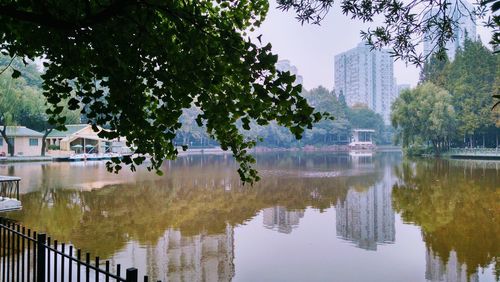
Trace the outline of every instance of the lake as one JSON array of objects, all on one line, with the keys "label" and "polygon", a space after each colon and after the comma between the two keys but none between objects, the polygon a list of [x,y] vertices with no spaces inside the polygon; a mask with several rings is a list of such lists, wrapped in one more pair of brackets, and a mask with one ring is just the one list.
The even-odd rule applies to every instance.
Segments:
[{"label": "lake", "polygon": [[112,266],[137,267],[140,274],[168,281],[498,281],[500,274],[500,162],[426,159],[407,160],[398,153],[383,153],[362,156],[327,152],[301,153],[257,153],[257,165],[262,180],[253,186],[241,184],[236,171],[237,165],[230,155],[188,155],[164,164],[162,177],[141,167],[134,173],[124,169],[118,174],[107,173],[104,162],[44,163],[0,164],[0,175],[20,176],[23,210],[5,215],[35,230],[46,232],[60,242],[66,242],[110,261]]}]

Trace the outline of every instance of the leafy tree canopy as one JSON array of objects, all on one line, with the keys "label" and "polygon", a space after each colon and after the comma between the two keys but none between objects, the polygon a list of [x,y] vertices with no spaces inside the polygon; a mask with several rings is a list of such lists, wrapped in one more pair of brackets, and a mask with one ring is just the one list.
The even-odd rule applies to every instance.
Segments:
[{"label": "leafy tree canopy", "polygon": [[437,155],[445,148],[449,147],[449,140],[455,132],[455,112],[451,102],[452,98],[448,91],[437,86],[430,82],[426,82],[412,90],[406,90],[402,92],[400,96],[393,104],[391,117],[393,126],[398,129],[397,140],[401,142],[405,148],[410,146],[421,140],[432,142],[434,151]]},{"label": "leafy tree canopy", "polygon": [[[177,152],[173,140],[181,127],[179,120],[184,108],[195,105],[202,111],[194,118],[199,125],[204,125],[210,136],[218,141],[224,150],[230,149],[240,165],[239,173],[242,180],[251,182],[259,178],[250,164],[255,161],[246,151],[255,144],[244,137],[235,124],[239,120],[246,126],[254,119],[261,126],[273,120],[289,129],[299,139],[305,128],[311,128],[314,122],[321,120],[322,114],[315,112],[300,95],[301,85],[294,85],[295,77],[288,72],[276,71],[277,56],[271,52],[271,45],[260,46],[250,40],[246,33],[258,27],[268,11],[268,1],[217,0],[167,1],[152,0],[118,1],[113,0],[61,1],[0,0],[0,51],[6,55],[32,59],[43,56],[45,60],[44,93],[50,106],[47,112],[51,117],[50,121],[59,125],[64,123],[63,109],[67,100],[71,109],[82,108],[90,124],[104,126],[110,129],[99,133],[101,137],[113,138],[123,135],[139,155],[151,155],[150,169],[159,169],[164,158],[175,159]],[[145,157],[122,160],[134,169]],[[113,160],[108,169],[120,170],[120,160]],[[12,76],[20,76],[16,69]]]},{"label": "leafy tree canopy", "polygon": [[[8,58],[4,56],[0,56],[0,69],[6,70],[0,76],[0,132],[1,136],[10,147],[11,145],[7,133],[7,126],[21,125],[45,133],[42,139],[41,156],[45,155],[45,141],[48,134],[54,129],[54,125],[50,124],[48,120],[46,100],[42,94],[42,83],[41,74],[32,63],[25,66],[20,58]],[[69,111],[66,106],[60,114],[65,117],[65,124],[75,123],[79,123],[80,115],[75,111]],[[17,79],[12,78],[13,72],[8,66],[14,66],[16,70],[23,74]],[[15,153],[11,150],[11,154]]]}]

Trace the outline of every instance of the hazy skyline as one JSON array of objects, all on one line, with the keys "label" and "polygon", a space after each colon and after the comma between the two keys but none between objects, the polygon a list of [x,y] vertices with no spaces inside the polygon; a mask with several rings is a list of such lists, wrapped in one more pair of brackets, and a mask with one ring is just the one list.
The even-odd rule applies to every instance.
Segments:
[{"label": "hazy skyline", "polygon": [[[357,20],[353,20],[342,14],[337,6],[332,9],[320,25],[307,24],[301,25],[293,11],[285,12],[276,9],[275,0],[271,0],[269,13],[261,27],[255,34],[262,34],[262,42],[270,42],[273,47],[273,52],[279,55],[280,60],[287,59],[298,68],[298,73],[303,76],[305,89],[311,89],[321,85],[331,90],[334,86],[334,56],[355,47],[361,40],[360,31],[374,25],[365,24]],[[394,74],[398,84],[409,84],[413,86],[417,85],[420,69],[412,65],[407,66],[399,60],[394,63]],[[489,30],[479,25],[477,31],[483,42],[488,42],[491,37]],[[424,46],[419,46],[421,52]]]}]

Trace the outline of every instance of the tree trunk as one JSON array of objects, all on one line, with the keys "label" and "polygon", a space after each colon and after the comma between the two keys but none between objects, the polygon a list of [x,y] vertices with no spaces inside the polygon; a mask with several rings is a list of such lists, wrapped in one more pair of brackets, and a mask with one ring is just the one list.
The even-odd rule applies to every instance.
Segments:
[{"label": "tree trunk", "polygon": [[441,155],[439,153],[439,149],[437,141],[433,140],[432,141],[434,151],[434,155],[437,156]]},{"label": "tree trunk", "polygon": [[[13,145],[14,144],[11,144],[8,137],[6,133],[6,128],[8,127],[4,125],[2,130],[0,130],[0,133],[2,137],[5,141],[7,145],[8,150],[7,151],[8,154],[9,150]],[[13,157],[14,155],[14,149],[13,147],[11,151],[10,149],[10,156]]]},{"label": "tree trunk", "polygon": [[53,128],[49,128],[51,129],[46,129],[42,138],[42,139],[41,156],[45,156],[46,150],[46,141],[47,137],[53,130]]}]

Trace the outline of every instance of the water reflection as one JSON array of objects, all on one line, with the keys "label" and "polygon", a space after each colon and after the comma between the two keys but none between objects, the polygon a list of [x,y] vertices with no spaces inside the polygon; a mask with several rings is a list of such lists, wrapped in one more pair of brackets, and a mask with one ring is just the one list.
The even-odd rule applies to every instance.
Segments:
[{"label": "water reflection", "polygon": [[486,268],[491,265],[494,269],[496,280],[500,278],[500,266],[499,262],[500,246],[499,241],[500,225],[498,221],[500,214],[500,192],[498,185],[500,178],[500,170],[495,167],[499,164],[495,162],[481,162],[434,160],[432,161],[404,162],[396,171],[400,180],[399,184],[394,187],[393,196],[396,211],[400,212],[404,220],[421,226],[423,239],[427,246],[427,265],[426,277],[432,281],[466,281],[477,277],[478,268]]},{"label": "water reflection", "polygon": [[231,281],[235,274],[235,270],[233,262],[234,258],[234,232],[231,226],[227,225],[224,233],[211,235],[205,234],[200,234],[192,236],[185,236],[179,230],[169,229],[153,244],[144,246],[135,241],[130,243],[122,250],[115,254],[112,260],[112,265],[120,264],[125,265],[135,265],[140,269],[147,269],[146,273],[151,277],[165,281]]},{"label": "water reflection", "polygon": [[[165,164],[163,177],[153,176],[143,169],[134,174],[127,172],[119,175],[107,174],[102,162],[82,167],[69,164],[21,164],[0,167],[0,174],[14,173],[23,178],[23,211],[10,213],[9,216],[37,230],[45,231],[61,241],[69,242],[102,258],[112,259],[112,264],[134,265],[156,279],[176,281],[282,280],[310,280],[331,280],[331,273],[335,272],[339,281],[459,281],[464,278],[473,281],[498,281],[499,228],[500,200],[499,184],[500,169],[488,164],[441,161],[402,161],[399,154],[379,154],[372,156],[357,156],[326,154],[280,154],[259,154],[256,159],[264,179],[255,186],[243,186],[234,172],[234,162],[227,156],[189,156]],[[280,272],[277,263],[282,263],[289,272]],[[278,276],[274,277],[265,271],[265,266]],[[282,254],[291,250],[299,252],[287,256]],[[357,248],[344,244],[346,240],[353,243]],[[283,244],[283,249],[278,251],[278,244]],[[490,272],[496,267],[496,275]],[[258,257],[255,252],[262,249]],[[347,272],[355,266],[357,270]],[[251,260],[253,254],[258,260]]]},{"label": "water reflection", "polygon": [[304,216],[304,211],[288,211],[285,207],[279,206],[268,208],[263,209],[263,224],[266,228],[278,231],[278,232],[287,234],[292,232],[292,229],[298,227],[300,219]]},{"label": "water reflection", "polygon": [[451,251],[447,261],[443,261],[443,259],[437,255],[432,252],[432,250],[426,249],[426,270],[425,277],[428,281],[437,282],[443,281],[450,282],[475,282],[479,281],[479,277],[477,272],[468,275],[467,266],[463,263],[459,262],[456,251]]},{"label": "water reflection", "polygon": [[366,190],[350,189],[344,201],[339,201],[336,206],[336,229],[337,235],[341,238],[355,243],[357,247],[368,250],[377,250],[377,244],[393,243],[395,240],[395,215],[392,206],[392,202],[391,195],[394,178],[391,174],[390,166],[384,169],[382,180]]}]

